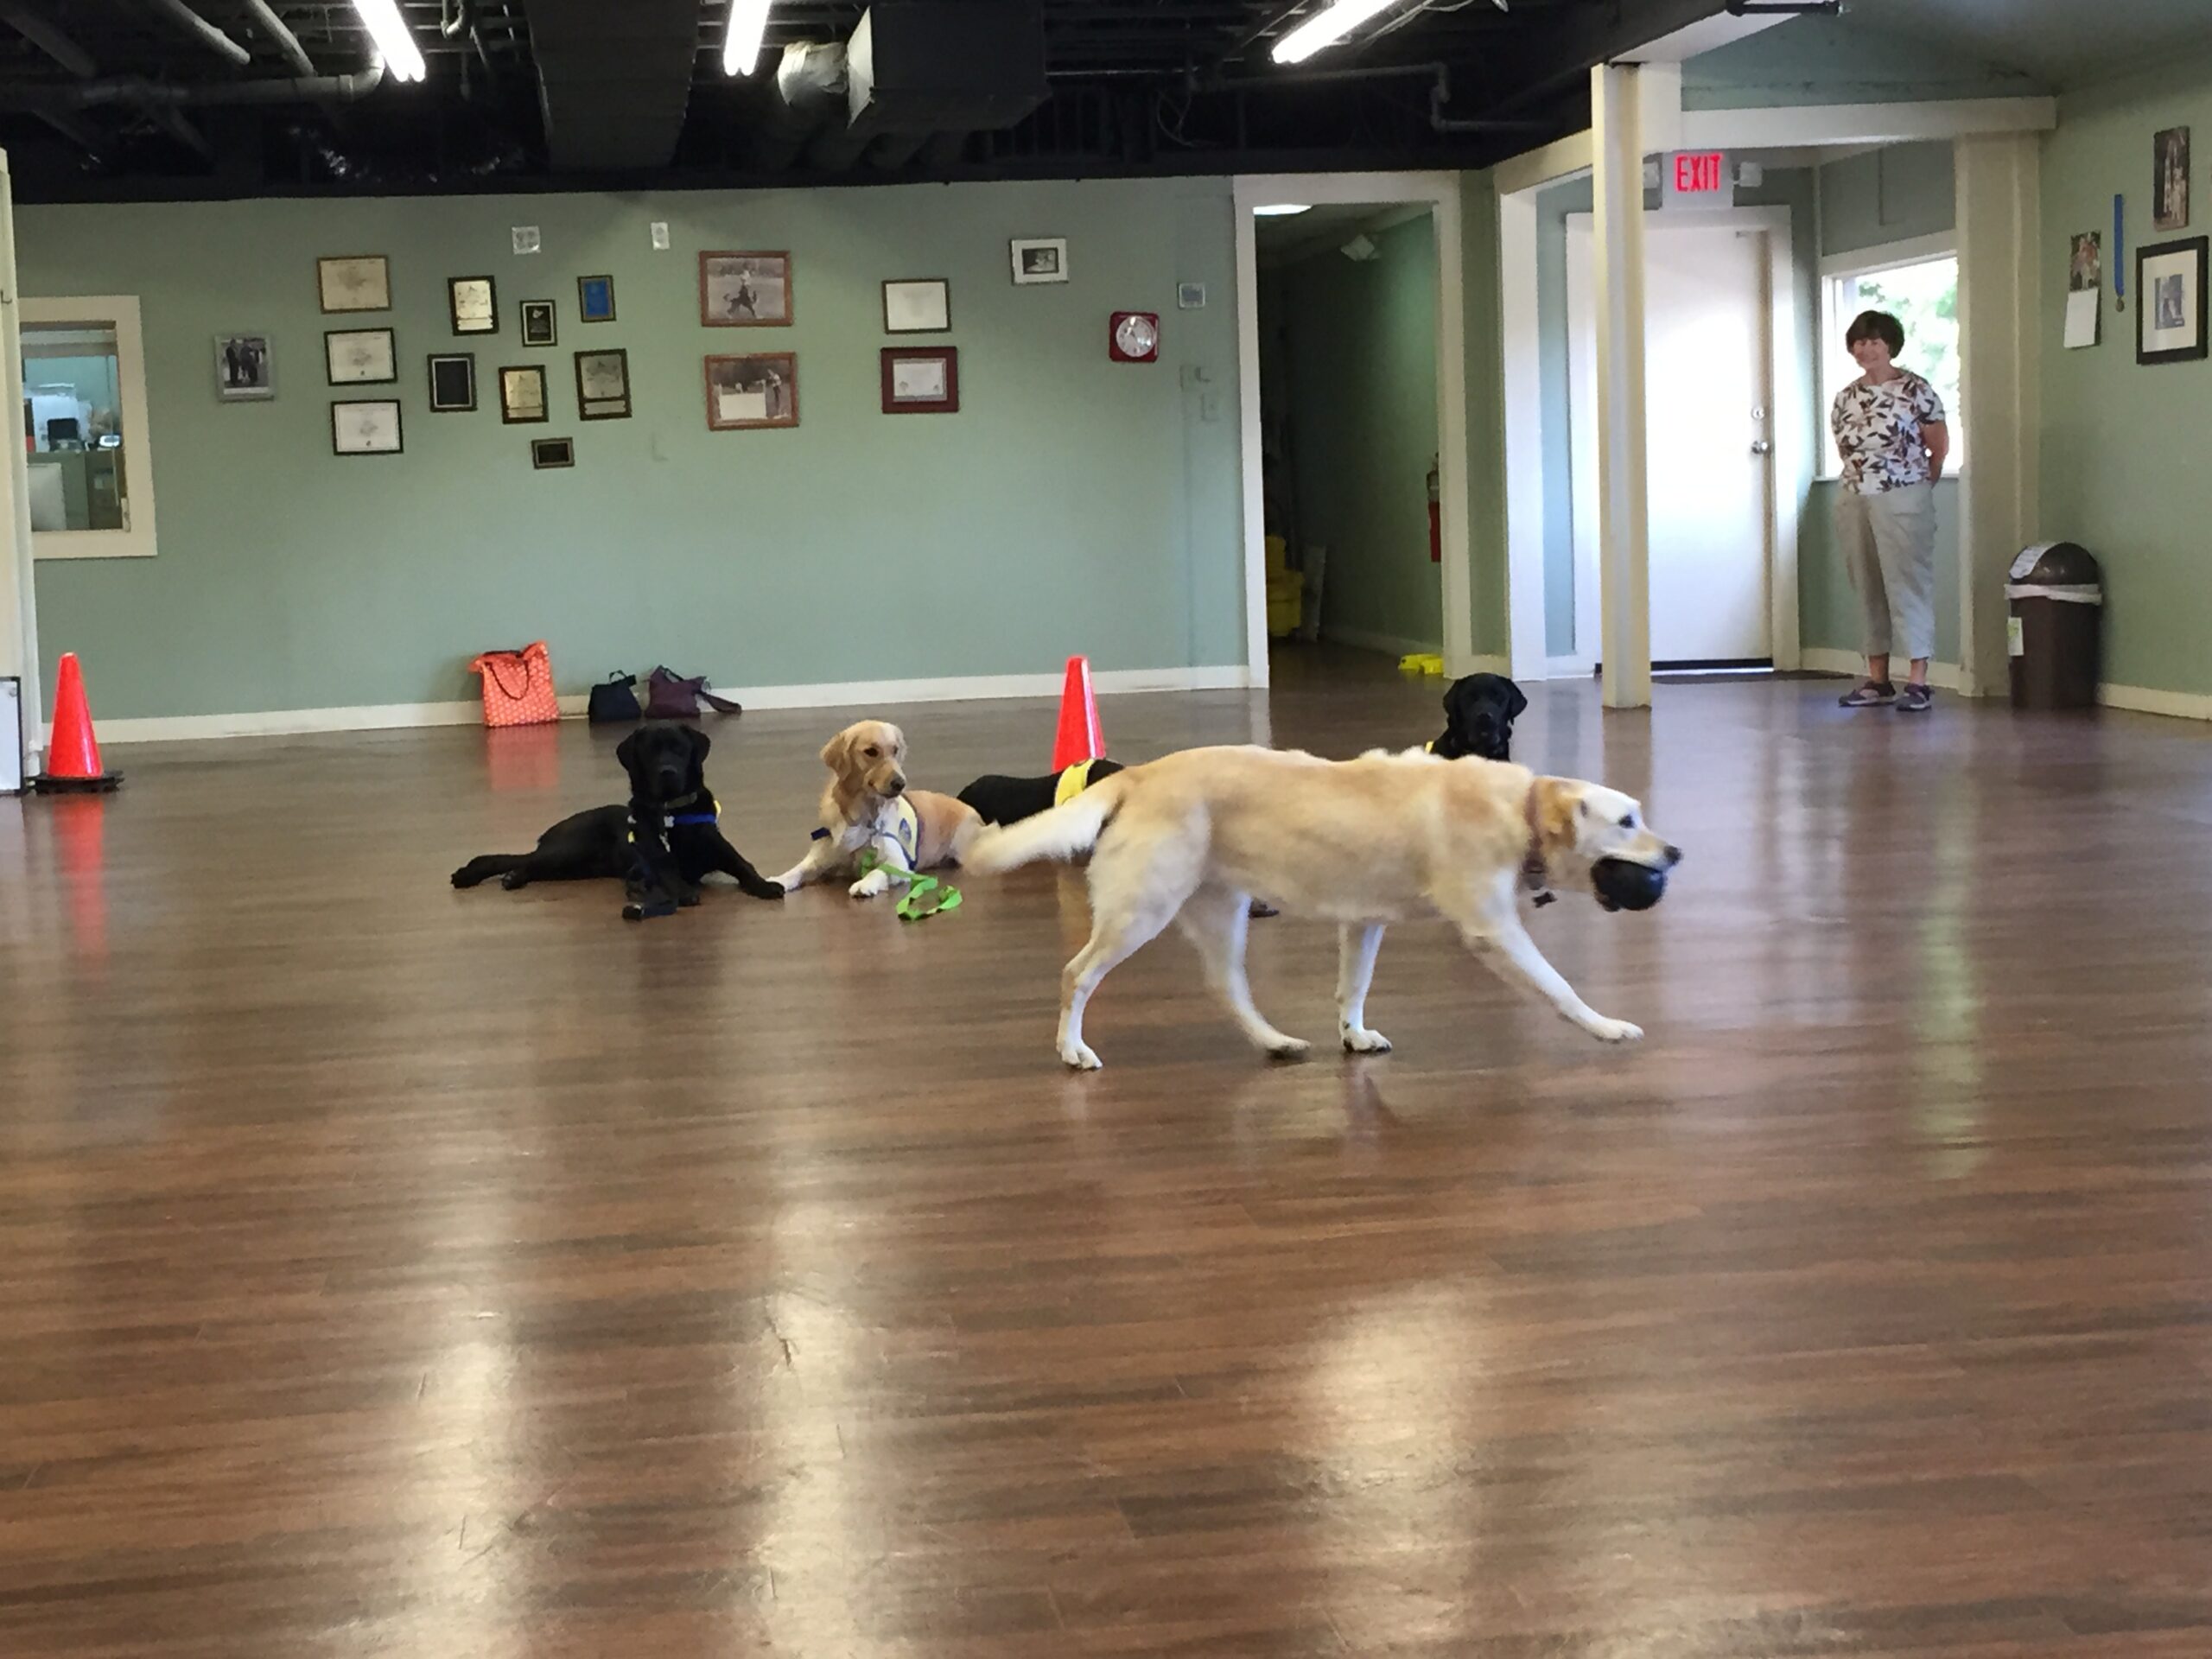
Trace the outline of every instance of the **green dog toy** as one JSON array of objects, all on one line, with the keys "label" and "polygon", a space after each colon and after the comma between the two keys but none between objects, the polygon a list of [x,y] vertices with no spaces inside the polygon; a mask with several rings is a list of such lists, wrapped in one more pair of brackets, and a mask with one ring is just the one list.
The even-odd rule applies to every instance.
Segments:
[{"label": "green dog toy", "polygon": [[958,908],[963,902],[960,890],[940,882],[936,877],[899,868],[871,850],[862,852],[858,867],[863,877],[880,868],[892,879],[906,884],[906,892],[894,907],[901,920],[912,921]]}]

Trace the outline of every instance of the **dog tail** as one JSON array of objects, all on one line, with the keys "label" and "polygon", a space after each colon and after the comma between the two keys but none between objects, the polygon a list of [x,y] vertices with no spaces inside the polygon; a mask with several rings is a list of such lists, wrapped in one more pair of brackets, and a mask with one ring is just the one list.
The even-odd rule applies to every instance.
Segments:
[{"label": "dog tail", "polygon": [[1065,860],[1091,850],[1130,786],[1119,772],[1090,786],[1065,804],[1007,826],[988,825],[960,854],[963,868],[983,874],[1000,873],[1045,859]]}]

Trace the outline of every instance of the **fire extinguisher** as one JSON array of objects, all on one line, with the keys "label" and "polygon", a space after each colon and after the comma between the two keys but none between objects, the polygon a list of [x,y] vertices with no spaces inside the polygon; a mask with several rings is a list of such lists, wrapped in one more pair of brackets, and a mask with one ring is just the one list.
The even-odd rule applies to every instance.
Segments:
[{"label": "fire extinguisher", "polygon": [[1427,489],[1429,543],[1432,563],[1441,563],[1440,506],[1440,458],[1433,457],[1432,465],[1427,475]]}]

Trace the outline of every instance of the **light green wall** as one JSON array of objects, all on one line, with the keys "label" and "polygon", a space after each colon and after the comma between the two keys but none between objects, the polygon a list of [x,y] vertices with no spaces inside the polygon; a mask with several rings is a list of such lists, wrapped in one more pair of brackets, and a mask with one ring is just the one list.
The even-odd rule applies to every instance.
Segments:
[{"label": "light green wall", "polygon": [[1699,110],[1923,100],[2028,95],[2050,90],[2020,72],[1967,54],[1906,38],[1847,15],[1839,18],[1812,16],[1793,19],[1693,59],[1684,65],[1683,107]]},{"label": "light green wall", "polygon": [[1287,380],[1263,390],[1263,399],[1287,397],[1300,542],[1326,546],[1323,633],[1355,632],[1433,650],[1442,644],[1440,567],[1430,561],[1425,480],[1437,449],[1437,261],[1433,223],[1425,215],[1372,234],[1378,257],[1354,263],[1333,247],[1282,270],[1268,286],[1260,321]]},{"label": "light green wall", "polygon": [[1947,142],[1891,145],[1822,165],[1819,170],[1822,252],[1840,254],[1951,231],[1955,223],[1953,146]]},{"label": "light green wall", "polygon": [[[2151,229],[2152,136],[2177,124],[2212,137],[2212,60],[2202,59],[2061,99],[2058,128],[2044,141],[2040,208],[2043,246],[2041,534],[2080,542],[2101,560],[2107,589],[2104,677],[2113,683],[2195,695],[2212,695],[2212,466],[2207,466],[2206,433],[2212,429],[2212,359],[2139,367],[2135,361],[2136,252],[2143,245],[2203,235],[2212,215],[2212,187],[2198,168],[2188,230],[2161,234]],[[2105,283],[2100,344],[2075,351],[2060,348],[2069,235],[2095,229],[2104,236]],[[2127,310],[2114,310],[2112,198],[2126,194]]]},{"label": "light green wall", "polygon": [[[1078,651],[1100,669],[1236,664],[1243,658],[1232,219],[1225,179],[790,191],[24,208],[16,216],[21,287],[29,296],[140,295],[160,519],[156,559],[41,563],[36,592],[48,676],[60,650],[82,656],[104,718],[442,701],[474,696],[467,661],[483,648],[548,639],[563,690],[660,660],[734,686],[1049,671]],[[950,278],[953,332],[915,340],[959,347],[962,413],[889,417],[880,413],[880,281],[902,276]],[[348,321],[397,329],[406,452],[399,457],[334,458],[321,356],[324,328]],[[796,324],[788,329],[706,329],[698,325],[696,251],[734,246],[792,251]],[[711,433],[704,428],[702,355],[748,350],[798,352],[802,424],[794,430]],[[388,253],[396,305],[390,314],[334,320],[315,308],[317,254]],[[222,331],[271,334],[280,394],[272,402],[218,405],[211,342]],[[571,352],[627,347],[636,417],[577,423]],[[501,334],[456,341],[445,318],[445,278],[487,272],[497,277]],[[434,416],[426,410],[425,355],[460,348],[477,354],[479,411]],[[504,427],[496,404],[499,365],[543,362],[556,417],[544,426]],[[1019,289],[1009,283],[1008,238],[1066,234],[1072,281]],[[1109,362],[1107,315],[1118,308],[1161,313],[1164,360],[1150,367]],[[520,347],[517,302],[550,296],[558,303],[559,349]],[[575,277],[612,272],[620,321],[579,325]],[[533,472],[530,437],[574,435],[574,470]],[[540,226],[544,252],[512,256],[509,226]],[[1205,308],[1178,310],[1177,281],[1205,283]],[[670,221],[673,251],[652,251],[650,220]]]}]

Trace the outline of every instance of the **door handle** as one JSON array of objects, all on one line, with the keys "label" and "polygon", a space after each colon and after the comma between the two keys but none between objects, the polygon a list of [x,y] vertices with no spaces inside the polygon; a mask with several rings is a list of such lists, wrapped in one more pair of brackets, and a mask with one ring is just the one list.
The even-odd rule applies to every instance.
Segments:
[{"label": "door handle", "polygon": [[1771,442],[1765,439],[1755,439],[1751,445],[1751,452],[1756,455],[1765,455],[1770,454],[1772,449]]}]

